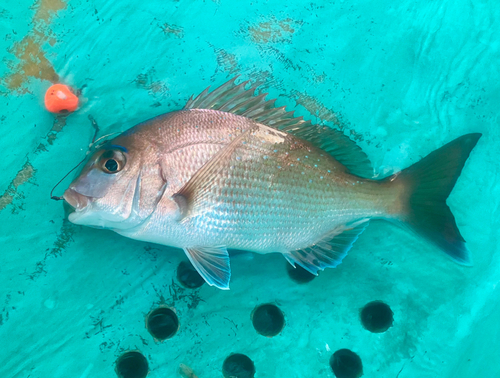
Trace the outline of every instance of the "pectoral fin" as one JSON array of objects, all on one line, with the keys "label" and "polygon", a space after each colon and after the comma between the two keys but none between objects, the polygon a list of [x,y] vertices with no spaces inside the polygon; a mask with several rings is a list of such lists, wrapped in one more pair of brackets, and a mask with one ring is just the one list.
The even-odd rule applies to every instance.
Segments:
[{"label": "pectoral fin", "polygon": [[253,129],[251,128],[236,137],[231,143],[218,152],[192,176],[190,180],[172,197],[179,207],[180,218],[179,221],[184,221],[188,218],[200,214],[207,210],[205,200],[213,188],[219,174],[228,168],[227,166],[235,149],[241,144],[243,140]]},{"label": "pectoral fin", "polygon": [[225,290],[229,290],[229,284],[231,272],[230,269],[230,262],[227,249],[223,246],[216,247],[192,247],[184,248],[184,251],[194,267],[209,285]]},{"label": "pectoral fin", "polygon": [[317,275],[319,270],[323,270],[328,267],[333,268],[340,264],[353,244],[368,225],[368,220],[364,219],[350,225],[337,229],[315,244],[311,246],[301,250],[292,251],[284,255],[287,260],[295,267],[295,262],[312,274]]}]

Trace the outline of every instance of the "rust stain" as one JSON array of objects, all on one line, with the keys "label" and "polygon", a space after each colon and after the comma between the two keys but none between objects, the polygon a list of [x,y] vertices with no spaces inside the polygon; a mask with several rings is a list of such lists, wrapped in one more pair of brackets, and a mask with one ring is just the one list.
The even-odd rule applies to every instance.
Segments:
[{"label": "rust stain", "polygon": [[72,237],[76,227],[72,224],[69,221],[65,220],[57,237],[57,238],[47,256],[61,256],[63,252],[67,246],[73,239]]},{"label": "rust stain", "polygon": [[26,182],[31,179],[36,171],[29,161],[27,161],[22,168],[17,174],[16,176],[9,185],[7,189],[4,193],[0,198],[0,212],[7,206],[12,203],[17,194],[18,187]]},{"label": "rust stain", "polygon": [[33,78],[51,81],[52,82],[58,81],[58,76],[53,67],[46,57],[42,47],[44,43],[49,43],[52,47],[56,42],[56,38],[48,28],[52,18],[56,12],[65,8],[67,4],[61,0],[39,0],[32,6],[36,11],[32,21],[33,27],[21,41],[15,43],[9,50],[19,61],[10,66],[11,73],[1,79],[0,83],[12,91],[16,91],[22,94],[28,92],[28,88],[23,88],[29,78]]},{"label": "rust stain", "polygon": [[324,82],[326,78],[326,74],[324,73],[320,75],[315,75],[313,78],[313,80],[317,83],[322,83]]},{"label": "rust stain", "polygon": [[46,147],[43,143],[40,143],[38,147],[36,148],[35,152],[46,152],[48,151]]},{"label": "rust stain", "polygon": [[58,132],[62,131],[62,130],[66,124],[66,117],[62,116],[58,116],[54,119],[54,123],[52,128],[49,133],[52,132],[58,133]]},{"label": "rust stain", "polygon": [[237,59],[235,54],[233,54],[229,53],[222,49],[215,49],[215,51],[217,55],[217,62],[218,66],[222,68],[223,70],[232,74],[239,72],[239,69]]},{"label": "rust stain", "polygon": [[183,28],[175,25],[171,25],[167,23],[166,23],[161,26],[160,27],[164,33],[165,35],[169,34],[173,35],[178,38],[183,38],[184,36],[184,32]]},{"label": "rust stain", "polygon": [[47,145],[43,143],[47,143],[52,146],[54,142],[57,138],[58,133],[66,126],[66,117],[62,115],[58,115],[56,116],[55,116],[53,125],[51,129],[47,134],[44,139],[45,139],[45,142],[42,142],[41,142],[35,150],[36,153],[49,151],[47,149]]},{"label": "rust stain", "polygon": [[179,374],[184,378],[198,378],[198,377],[190,367],[182,363],[179,366]]},{"label": "rust stain", "polygon": [[367,144],[371,142],[364,137],[370,137],[369,133],[362,134],[357,132],[352,126],[351,124],[342,120],[338,113],[327,107],[314,97],[298,91],[292,91],[292,95],[295,100],[297,105],[302,105],[308,112],[324,121],[333,123],[339,130],[346,132],[356,141],[362,141],[366,140]]},{"label": "rust stain", "polygon": [[269,21],[261,22],[248,28],[251,40],[255,43],[262,44],[280,42],[290,42],[292,36],[295,32],[297,27],[301,26],[302,22],[287,18],[283,20],[278,20],[273,16]]},{"label": "rust stain", "polygon": [[331,122],[343,130],[343,126],[339,120],[337,114],[333,110],[328,108],[315,98],[305,93],[297,91],[293,91],[293,96],[297,104],[298,105],[302,105],[308,112],[325,121]]},{"label": "rust stain", "polygon": [[50,24],[51,19],[52,15],[58,11],[63,9],[66,7],[66,3],[61,0],[38,0],[33,6],[36,10],[33,20],[44,21],[47,25]]},{"label": "rust stain", "polygon": [[148,90],[149,94],[155,97],[158,95],[161,97],[168,97],[169,89],[165,83],[161,81],[155,79],[156,72],[154,68],[150,68],[147,72],[143,74],[139,74],[134,81],[138,87]]},{"label": "rust stain", "polygon": [[47,272],[46,268],[48,259],[51,258],[61,257],[66,248],[73,240],[73,234],[76,230],[76,226],[75,226],[68,221],[64,219],[63,224],[51,249],[47,251],[43,258],[35,263],[35,269],[31,273],[27,273],[27,277],[31,280],[35,280],[43,274],[44,276]]}]

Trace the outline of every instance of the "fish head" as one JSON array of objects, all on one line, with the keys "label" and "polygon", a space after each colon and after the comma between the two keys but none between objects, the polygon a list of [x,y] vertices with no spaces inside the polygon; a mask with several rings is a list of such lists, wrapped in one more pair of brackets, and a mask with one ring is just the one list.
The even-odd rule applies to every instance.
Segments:
[{"label": "fish head", "polygon": [[154,211],[166,188],[166,182],[162,177],[158,151],[157,147],[143,138],[139,138],[134,135],[122,135],[106,143],[92,154],[79,174],[64,193],[63,198],[75,210],[67,217],[72,223],[100,228],[119,230],[131,229],[144,223]]}]

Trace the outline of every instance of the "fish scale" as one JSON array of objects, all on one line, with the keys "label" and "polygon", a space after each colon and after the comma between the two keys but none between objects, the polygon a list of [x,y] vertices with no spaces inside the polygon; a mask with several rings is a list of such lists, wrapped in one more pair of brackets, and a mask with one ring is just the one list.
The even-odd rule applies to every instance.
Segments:
[{"label": "fish scale", "polygon": [[[184,226],[197,236],[195,243],[208,246],[217,242],[236,249],[248,249],[263,253],[304,248],[315,243],[327,233],[341,224],[345,224],[360,218],[372,216],[376,211],[373,205],[379,192],[377,183],[339,172],[340,176],[333,176],[332,171],[340,171],[338,163],[318,149],[288,134],[274,130],[236,115],[228,115],[224,118],[229,121],[225,131],[234,140],[236,133],[255,128],[261,133],[245,140],[234,152],[211,183],[210,195],[204,196],[203,210],[193,209],[195,215]],[[366,200],[362,201],[352,189],[353,182],[357,185],[365,185]],[[218,111],[203,111],[204,120],[218,120],[220,116]],[[264,140],[268,132],[279,133],[280,143]],[[239,211],[237,204],[242,204],[252,210],[244,212]],[[265,238],[270,229],[281,237]],[[227,195],[227,189],[245,188],[238,192]],[[273,217],[270,208],[276,212]],[[193,126],[184,124],[188,128]]]}]

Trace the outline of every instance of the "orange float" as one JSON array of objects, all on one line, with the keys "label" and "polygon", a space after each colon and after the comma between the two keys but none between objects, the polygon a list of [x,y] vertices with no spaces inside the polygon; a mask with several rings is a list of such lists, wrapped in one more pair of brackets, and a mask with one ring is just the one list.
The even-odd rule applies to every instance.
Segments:
[{"label": "orange float", "polygon": [[78,98],[68,86],[63,84],[53,84],[47,91],[45,95],[45,107],[49,112],[61,114],[70,113],[76,110],[79,102]]}]

